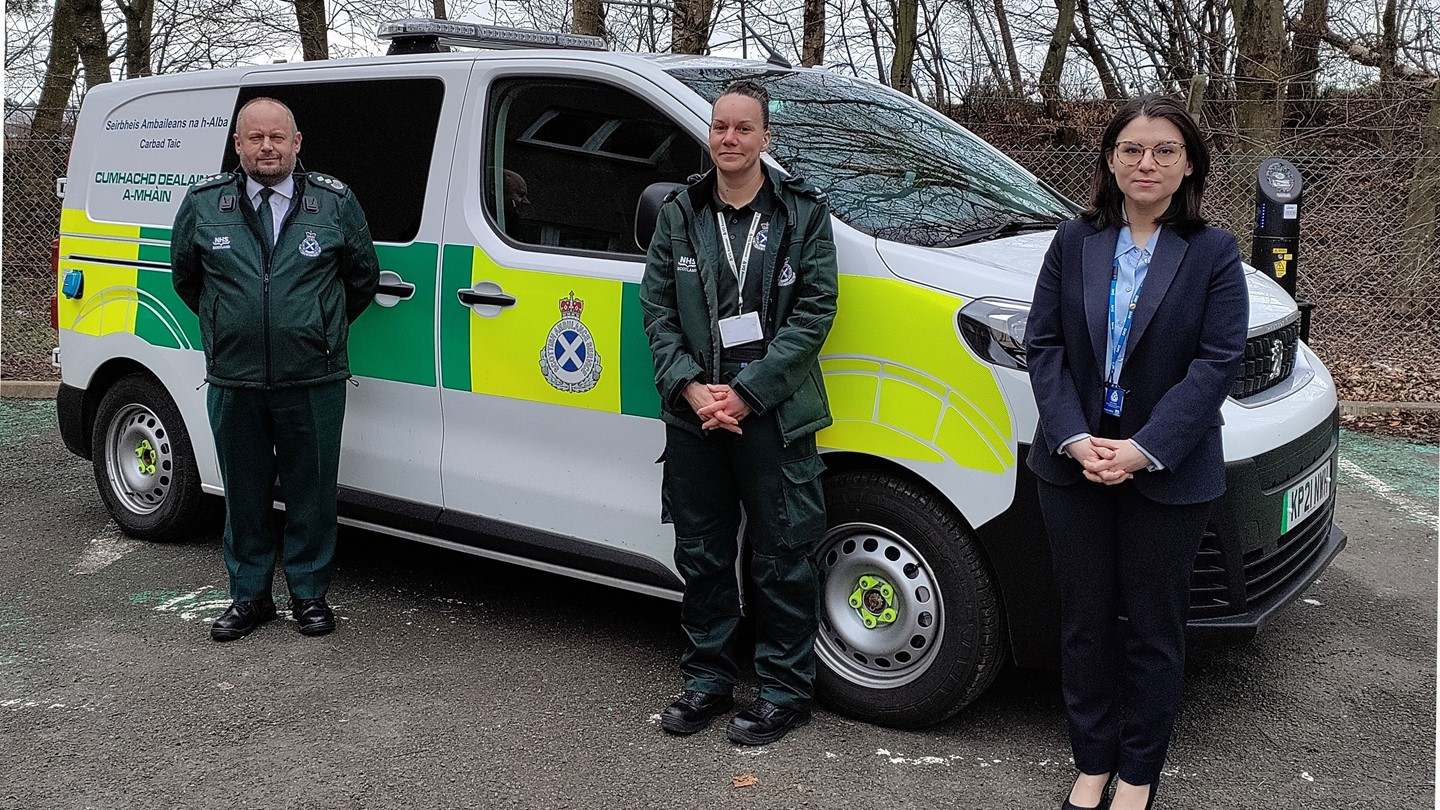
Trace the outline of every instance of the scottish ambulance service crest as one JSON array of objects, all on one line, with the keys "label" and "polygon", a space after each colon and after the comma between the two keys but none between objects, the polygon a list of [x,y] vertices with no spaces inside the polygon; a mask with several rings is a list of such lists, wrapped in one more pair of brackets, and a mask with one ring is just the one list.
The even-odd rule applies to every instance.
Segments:
[{"label": "scottish ambulance service crest", "polygon": [[559,390],[571,393],[580,393],[591,390],[597,384],[602,370],[600,357],[595,348],[593,336],[580,319],[585,303],[572,292],[558,304],[562,317],[551,329],[540,355],[540,368],[548,383]]}]

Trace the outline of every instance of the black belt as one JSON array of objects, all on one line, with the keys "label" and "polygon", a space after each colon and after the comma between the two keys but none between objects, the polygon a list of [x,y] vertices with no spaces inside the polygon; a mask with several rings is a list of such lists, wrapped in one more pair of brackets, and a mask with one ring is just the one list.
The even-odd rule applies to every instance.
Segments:
[{"label": "black belt", "polygon": [[764,345],[759,343],[731,347],[722,349],[721,356],[722,361],[733,362],[752,362],[760,360],[764,357],[766,350]]}]

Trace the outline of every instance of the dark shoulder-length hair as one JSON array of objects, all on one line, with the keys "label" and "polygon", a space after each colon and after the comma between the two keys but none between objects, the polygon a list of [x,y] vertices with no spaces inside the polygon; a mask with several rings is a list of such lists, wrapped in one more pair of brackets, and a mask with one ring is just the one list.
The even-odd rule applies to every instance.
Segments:
[{"label": "dark shoulder-length hair", "polygon": [[1173,96],[1151,94],[1132,99],[1121,106],[1104,131],[1094,170],[1089,205],[1081,216],[1097,228],[1125,226],[1124,197],[1108,164],[1108,160],[1115,150],[1119,133],[1132,121],[1140,117],[1164,119],[1174,124],[1181,133],[1185,144],[1184,156],[1191,164],[1192,172],[1183,178],[1166,211],[1157,221],[1184,233],[1196,232],[1207,223],[1202,211],[1202,200],[1210,167],[1210,158],[1207,146],[1198,125],[1179,99]]}]

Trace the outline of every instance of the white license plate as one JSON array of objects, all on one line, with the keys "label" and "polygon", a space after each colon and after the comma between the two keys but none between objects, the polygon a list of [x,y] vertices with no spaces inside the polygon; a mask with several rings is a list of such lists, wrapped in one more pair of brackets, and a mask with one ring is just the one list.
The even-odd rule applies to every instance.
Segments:
[{"label": "white license plate", "polygon": [[1305,479],[1285,492],[1284,497],[1281,533],[1286,533],[1320,508],[1328,499],[1332,490],[1333,465],[1328,458],[1326,463]]}]

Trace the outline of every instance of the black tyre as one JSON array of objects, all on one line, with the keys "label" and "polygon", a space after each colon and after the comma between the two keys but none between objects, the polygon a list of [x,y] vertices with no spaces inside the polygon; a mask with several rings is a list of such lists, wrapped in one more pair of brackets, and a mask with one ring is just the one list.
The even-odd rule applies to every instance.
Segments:
[{"label": "black tyre", "polygon": [[849,716],[887,726],[912,729],[934,724],[952,716],[977,697],[991,684],[1003,661],[1003,621],[993,580],[973,534],[953,508],[928,489],[899,477],[878,472],[850,471],[834,474],[825,484],[829,528],[818,550],[821,599],[820,629],[817,638],[817,685],[820,698]]},{"label": "black tyre", "polygon": [[97,486],[107,509],[124,532],[137,538],[160,541],[190,539],[199,527],[205,501],[190,439],[176,404],[160,384],[148,375],[136,373],[118,379],[101,399],[92,430],[92,460]]}]

